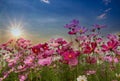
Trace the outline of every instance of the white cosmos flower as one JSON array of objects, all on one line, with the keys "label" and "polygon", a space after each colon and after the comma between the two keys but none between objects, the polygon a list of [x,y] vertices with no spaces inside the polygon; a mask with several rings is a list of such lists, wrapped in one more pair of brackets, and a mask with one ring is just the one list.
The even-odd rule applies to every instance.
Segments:
[{"label": "white cosmos flower", "polygon": [[77,81],[87,81],[87,77],[84,75],[80,76],[77,78]]},{"label": "white cosmos flower", "polygon": [[120,74],[117,74],[116,72],[116,77],[119,78],[120,78]]}]

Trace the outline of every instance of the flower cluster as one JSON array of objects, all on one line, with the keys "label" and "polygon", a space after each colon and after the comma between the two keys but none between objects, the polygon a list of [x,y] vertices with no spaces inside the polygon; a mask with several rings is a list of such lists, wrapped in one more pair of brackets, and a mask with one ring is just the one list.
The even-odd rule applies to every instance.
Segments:
[{"label": "flower cluster", "polygon": [[[37,45],[33,45],[30,40],[27,40],[23,38],[20,38],[16,40],[11,40],[5,43],[0,45],[0,64],[1,76],[0,81],[6,80],[12,73],[15,73],[20,81],[24,81],[26,80],[31,81],[36,79],[33,78],[37,78],[38,81],[49,81],[47,80],[42,80],[42,76],[40,75],[44,74],[44,68],[46,68],[50,69],[50,73],[55,72],[53,73],[57,75],[62,78],[62,74],[66,73],[70,73],[65,71],[68,71],[73,72],[73,76],[72,74],[68,79],[62,80],[63,81],[76,79],[78,81],[87,81],[91,76],[92,75],[96,74],[95,77],[98,73],[99,77],[107,78],[106,72],[109,70],[113,72],[116,72],[118,66],[120,61],[120,38],[118,35],[114,34],[108,34],[105,39],[102,37],[100,32],[101,28],[105,28],[107,26],[103,25],[99,25],[97,24],[93,25],[93,29],[91,34],[85,26],[80,26],[79,21],[74,19],[74,20],[64,26],[69,30],[67,34],[74,36],[70,42],[62,38],[58,38],[49,40],[48,42],[36,44]],[[117,77],[118,79],[119,75],[113,76],[114,77],[118,76]],[[111,79],[107,79],[106,81],[110,81]],[[79,76],[79,75],[83,75],[84,76]],[[34,74],[35,72],[35,75],[31,75]],[[112,79],[113,81],[115,78]],[[40,72],[41,74],[38,73]],[[97,79],[98,81],[98,76]],[[52,72],[51,71],[52,68]]]}]

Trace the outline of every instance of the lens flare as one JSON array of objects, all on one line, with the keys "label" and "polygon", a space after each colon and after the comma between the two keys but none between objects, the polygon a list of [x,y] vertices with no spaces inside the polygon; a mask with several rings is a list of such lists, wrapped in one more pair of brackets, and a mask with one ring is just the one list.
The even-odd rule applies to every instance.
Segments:
[{"label": "lens flare", "polygon": [[19,37],[21,34],[21,30],[18,28],[12,28],[11,31],[12,35],[16,37]]}]

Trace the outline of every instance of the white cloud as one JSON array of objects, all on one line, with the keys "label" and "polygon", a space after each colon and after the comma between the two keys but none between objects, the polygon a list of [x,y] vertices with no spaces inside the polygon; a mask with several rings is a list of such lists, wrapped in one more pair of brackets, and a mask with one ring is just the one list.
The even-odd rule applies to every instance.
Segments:
[{"label": "white cloud", "polygon": [[48,0],[42,0],[40,1],[48,4],[51,2]]},{"label": "white cloud", "polygon": [[107,12],[106,13],[110,11],[112,9],[110,8],[107,9],[103,12]]},{"label": "white cloud", "polygon": [[112,0],[103,0],[104,4],[107,5],[112,2],[110,1]]},{"label": "white cloud", "polygon": [[107,18],[108,13],[111,9],[112,8],[107,8],[109,9],[104,10],[104,12],[98,16],[97,17],[98,20],[105,19]]},{"label": "white cloud", "polygon": [[107,14],[105,13],[100,14],[98,17],[97,15],[97,19],[101,20],[102,19],[106,19]]}]

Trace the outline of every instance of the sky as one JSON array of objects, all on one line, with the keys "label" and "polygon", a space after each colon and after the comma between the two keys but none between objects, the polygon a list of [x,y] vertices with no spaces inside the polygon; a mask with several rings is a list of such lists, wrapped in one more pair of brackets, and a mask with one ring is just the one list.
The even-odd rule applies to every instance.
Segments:
[{"label": "sky", "polygon": [[42,41],[46,41],[50,39],[50,38],[61,37],[66,38],[68,37],[67,33],[67,29],[64,28],[64,25],[68,23],[72,20],[74,19],[78,19],[80,21],[80,25],[87,27],[88,29],[92,28],[93,23],[94,24],[98,24],[107,25],[107,27],[104,31],[103,29],[103,33],[111,33],[120,32],[120,0],[0,0],[0,43],[8,40],[9,39],[13,38],[13,37],[10,32],[11,26],[13,24],[18,24],[20,25],[23,32],[23,37],[24,37],[33,41],[37,42]]}]

